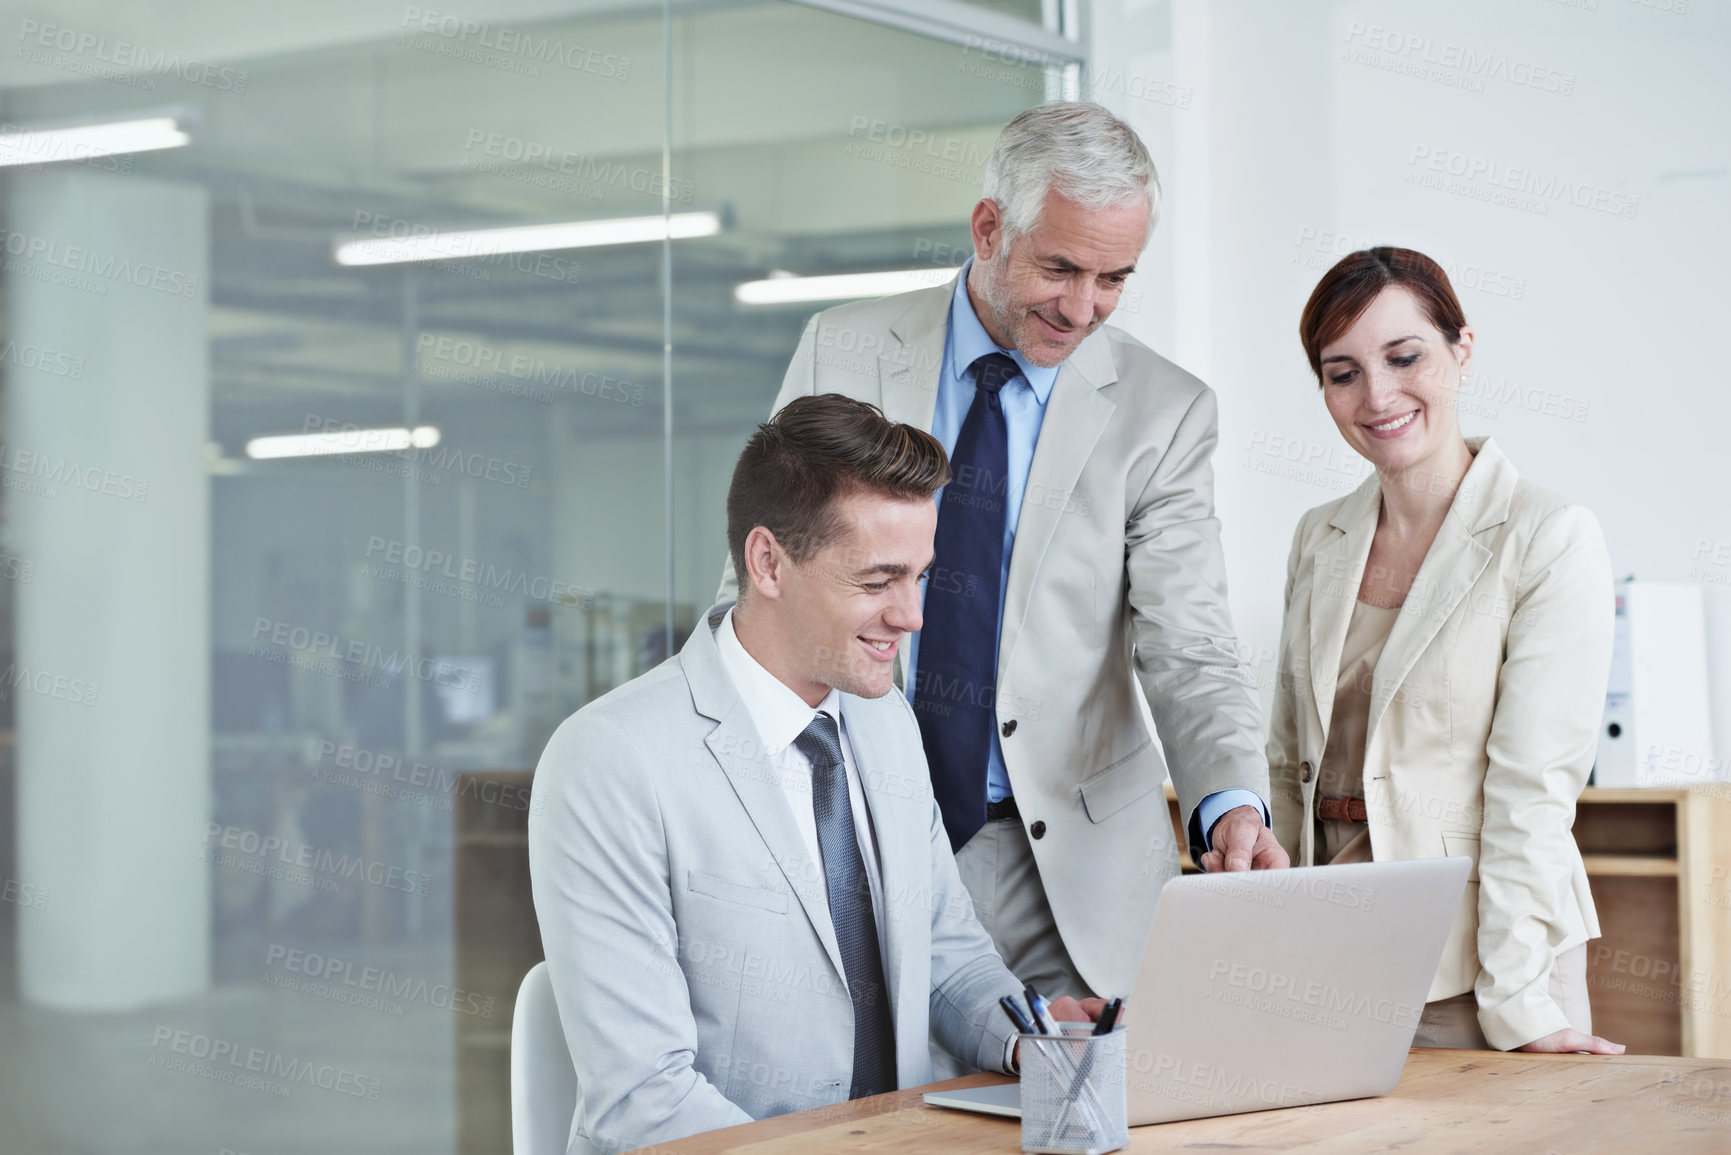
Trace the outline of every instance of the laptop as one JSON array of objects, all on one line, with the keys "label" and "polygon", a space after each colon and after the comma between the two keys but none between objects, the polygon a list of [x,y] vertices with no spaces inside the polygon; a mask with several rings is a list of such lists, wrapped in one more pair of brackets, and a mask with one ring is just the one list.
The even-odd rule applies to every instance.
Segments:
[{"label": "laptop", "polygon": [[[1470,858],[1452,857],[1176,877],[1166,884],[1126,1010],[1127,1120],[1133,1126],[1383,1095],[1397,1085],[1471,869]],[[932,1105],[1019,1118],[1019,1084],[926,1093],[923,1100]]]}]

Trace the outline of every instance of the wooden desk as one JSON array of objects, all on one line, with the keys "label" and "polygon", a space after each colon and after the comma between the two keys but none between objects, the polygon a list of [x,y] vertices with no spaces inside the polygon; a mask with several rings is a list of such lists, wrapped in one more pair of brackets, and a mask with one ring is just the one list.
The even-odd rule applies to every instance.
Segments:
[{"label": "wooden desk", "polygon": [[[1731,1149],[1731,1063],[1638,1056],[1537,1055],[1420,1049],[1412,1052],[1399,1086],[1387,1097],[1132,1128],[1129,1152],[1212,1149],[1247,1153],[1281,1151],[1522,1152],[1709,1152],[1720,1155]],[[1020,1125],[1015,1121],[928,1107],[919,1098],[925,1087],[729,1128],[642,1150],[659,1155],[787,1155],[908,1152],[959,1155],[1020,1152]],[[932,1086],[963,1087],[1006,1081],[1002,1076],[977,1075]]]}]

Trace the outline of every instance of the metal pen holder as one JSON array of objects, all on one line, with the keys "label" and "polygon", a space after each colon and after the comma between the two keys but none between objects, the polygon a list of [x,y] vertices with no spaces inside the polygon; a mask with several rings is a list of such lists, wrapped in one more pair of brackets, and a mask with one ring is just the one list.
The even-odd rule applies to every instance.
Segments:
[{"label": "metal pen holder", "polygon": [[1020,1034],[1022,1151],[1059,1155],[1102,1155],[1128,1145],[1126,1093],[1126,1030],[1120,1027],[1107,1035],[1067,1032],[1062,1035]]}]

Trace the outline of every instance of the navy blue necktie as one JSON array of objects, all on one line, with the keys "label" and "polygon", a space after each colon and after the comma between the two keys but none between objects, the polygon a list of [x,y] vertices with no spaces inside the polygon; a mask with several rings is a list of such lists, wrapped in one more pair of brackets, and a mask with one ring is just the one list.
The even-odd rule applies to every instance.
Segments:
[{"label": "navy blue necktie", "polygon": [[999,390],[1021,373],[1013,359],[1001,353],[991,353],[974,361],[975,394],[951,455],[952,478],[941,497],[935,543],[935,562],[925,592],[913,701],[937,799],[953,850],[959,850],[985,823],[987,770],[994,720],[999,590],[1004,552],[1008,487],[1008,436]]},{"label": "navy blue necktie", "polygon": [[813,804],[820,852],[824,867],[828,902],[854,1015],[853,1071],[849,1099],[897,1090],[894,1028],[870,891],[853,817],[836,721],[820,712],[794,742],[811,763]]}]

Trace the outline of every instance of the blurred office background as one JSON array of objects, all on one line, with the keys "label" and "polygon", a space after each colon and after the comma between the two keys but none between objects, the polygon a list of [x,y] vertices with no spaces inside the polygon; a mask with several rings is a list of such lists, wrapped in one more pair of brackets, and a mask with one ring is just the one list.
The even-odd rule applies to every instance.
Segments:
[{"label": "blurred office background", "polygon": [[[1713,629],[1731,568],[1723,431],[1731,413],[1719,336],[1731,294],[1731,6],[1720,0],[879,0],[480,0],[441,9],[375,0],[255,3],[0,3],[0,223],[4,229],[0,383],[0,1149],[31,1153],[504,1151],[509,1012],[523,959],[537,956],[520,833],[540,744],[564,715],[665,658],[710,602],[725,552],[723,498],[734,455],[769,405],[823,275],[900,272],[905,286],[943,279],[968,255],[967,219],[996,130],[1023,107],[1060,95],[1099,98],[1143,132],[1166,184],[1162,223],[1113,320],[1213,384],[1221,399],[1218,495],[1245,658],[1271,678],[1287,549],[1297,516],[1364,478],[1324,414],[1295,337],[1298,310],[1321,271],[1352,248],[1391,242],[1427,250],[1449,268],[1480,341],[1462,428],[1498,437],[1522,471],[1598,512],[1619,572],[1706,585]],[[611,221],[609,243],[485,255],[451,231]],[[107,155],[34,129],[123,122],[180,145]],[[1657,1047],[1681,1044],[1677,999],[1652,998]],[[1713,684],[1717,762],[1731,737],[1731,676]],[[667,213],[691,236],[630,242],[630,222]],[[404,262],[358,264],[403,237],[421,239]],[[256,438],[312,436],[277,456]]]}]

